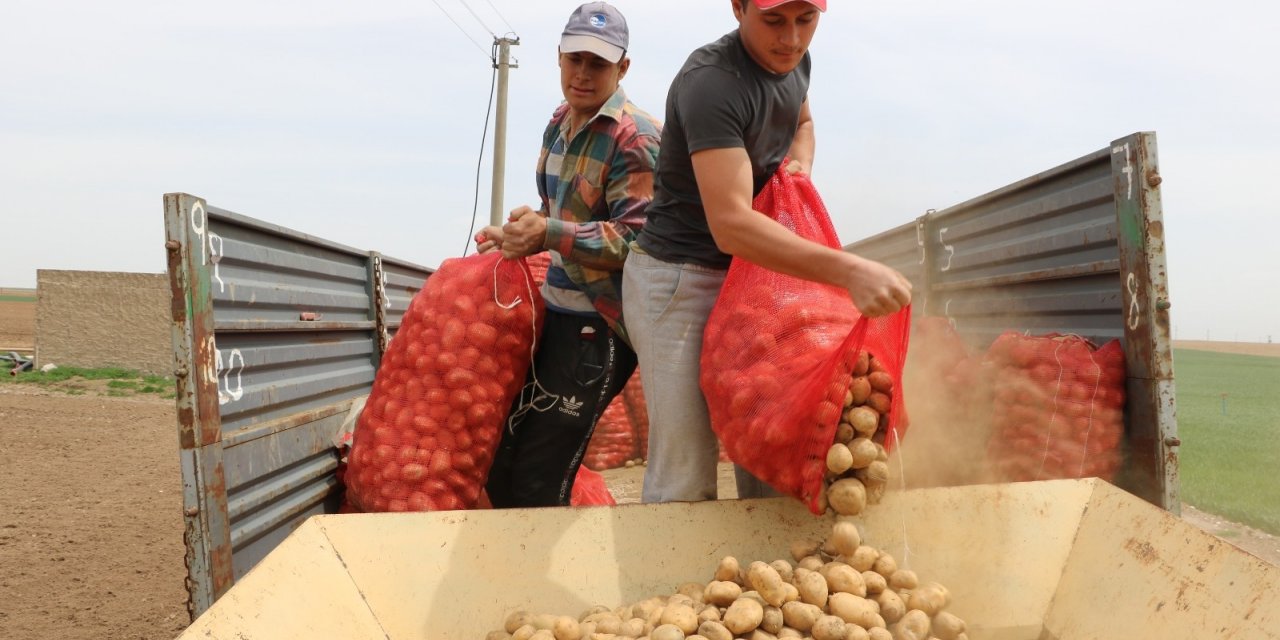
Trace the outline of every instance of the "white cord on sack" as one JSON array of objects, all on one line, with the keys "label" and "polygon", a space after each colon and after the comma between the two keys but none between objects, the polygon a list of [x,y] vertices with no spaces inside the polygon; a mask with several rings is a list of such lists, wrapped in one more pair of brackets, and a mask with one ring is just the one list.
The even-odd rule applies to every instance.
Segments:
[{"label": "white cord on sack", "polygon": [[[898,453],[900,472],[900,486],[902,491],[906,492],[907,484],[905,474],[905,454],[902,442],[896,425],[890,429],[888,436],[892,438],[892,442]],[[910,568],[910,557],[913,555],[909,544],[905,511],[901,511],[903,550],[902,559],[902,568]]]},{"label": "white cord on sack", "polygon": [[1046,431],[1044,451],[1040,465],[1036,475],[1035,480],[1040,480],[1043,473],[1053,435],[1053,424],[1058,415],[1058,401],[1061,391],[1061,386],[1063,374],[1063,368],[1059,354],[1065,342],[1059,341],[1054,353],[1055,361],[1058,366],[1058,379],[1055,387],[1055,391],[1053,401],[1053,412],[1049,419]]},{"label": "white cord on sack", "polygon": [[1090,402],[1090,409],[1088,419],[1088,426],[1085,433],[1080,466],[1076,475],[1078,478],[1083,476],[1083,471],[1088,453],[1088,445],[1093,425],[1093,418],[1096,407],[1097,395],[1100,388],[1101,374],[1101,368],[1095,359],[1096,352],[1090,351],[1090,360],[1095,366],[1096,373],[1093,392]]},{"label": "white cord on sack", "polygon": [[[540,412],[549,411],[560,399],[559,395],[549,393],[539,382],[536,372],[535,358],[538,334],[536,310],[532,310],[531,322],[530,361],[529,369],[532,380],[521,388],[517,409],[513,410],[507,420],[507,432],[514,434],[515,424],[531,409]],[[504,304],[498,297],[498,268],[506,258],[496,261],[493,269],[494,299],[495,304],[504,309],[512,309],[525,301],[518,295],[510,304]],[[525,277],[526,290],[530,304],[534,298],[532,287],[532,276],[526,267],[520,271]],[[544,399],[551,400],[543,407],[538,407],[538,401]],[[530,400],[524,401],[527,393]]]}]

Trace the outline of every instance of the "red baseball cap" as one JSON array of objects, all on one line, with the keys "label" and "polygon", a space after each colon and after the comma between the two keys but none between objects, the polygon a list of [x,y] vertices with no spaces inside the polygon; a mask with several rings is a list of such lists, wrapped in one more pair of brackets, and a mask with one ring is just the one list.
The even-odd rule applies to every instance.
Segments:
[{"label": "red baseball cap", "polygon": [[[757,7],[763,10],[770,9],[797,0],[753,0]],[[827,9],[827,0],[803,0],[813,5],[821,11],[825,12]]]}]

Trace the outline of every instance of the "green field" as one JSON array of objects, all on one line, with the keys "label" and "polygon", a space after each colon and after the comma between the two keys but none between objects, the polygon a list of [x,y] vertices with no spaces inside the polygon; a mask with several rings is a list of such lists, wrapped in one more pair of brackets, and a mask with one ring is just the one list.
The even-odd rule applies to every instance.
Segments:
[{"label": "green field", "polygon": [[1185,502],[1206,511],[1280,536],[1280,367],[1280,358],[1228,354],[1178,349],[1174,353],[1178,432],[1183,445],[1180,452],[1182,497]]},{"label": "green field", "polygon": [[0,294],[0,302],[36,302],[37,298],[35,296]]}]

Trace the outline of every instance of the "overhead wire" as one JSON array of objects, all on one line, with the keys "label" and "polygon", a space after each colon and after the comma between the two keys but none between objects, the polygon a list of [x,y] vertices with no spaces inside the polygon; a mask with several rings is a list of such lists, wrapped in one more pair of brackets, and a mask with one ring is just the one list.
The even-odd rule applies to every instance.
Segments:
[{"label": "overhead wire", "polygon": [[[486,114],[477,162],[472,218],[468,227],[468,235],[462,256],[466,257],[473,238],[471,234],[475,227],[477,215],[480,184],[480,175],[490,117],[492,110],[497,71],[497,65],[494,63],[491,78],[491,85],[489,97],[487,103]],[[498,42],[494,42],[492,55],[496,61]]]},{"label": "overhead wire", "polygon": [[485,53],[484,47],[471,36],[444,8],[437,0],[431,0],[440,10],[457,28],[465,37],[469,40],[484,54],[488,57],[491,63],[496,63],[496,52]]},{"label": "overhead wire", "polygon": [[501,19],[503,23],[507,26],[508,32],[514,34],[515,30],[505,18],[501,12],[496,8],[490,0],[486,0],[486,2],[494,12]]},{"label": "overhead wire", "polygon": [[459,1],[484,29],[495,39],[498,37],[475,12],[465,0],[459,0]]}]

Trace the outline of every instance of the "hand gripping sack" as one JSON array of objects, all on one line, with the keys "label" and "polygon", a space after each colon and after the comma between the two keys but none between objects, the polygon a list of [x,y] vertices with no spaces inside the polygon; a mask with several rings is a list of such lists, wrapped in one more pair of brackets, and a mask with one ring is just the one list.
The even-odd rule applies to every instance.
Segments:
[{"label": "hand gripping sack", "polygon": [[[908,344],[910,309],[877,319],[863,318],[844,289],[783,275],[735,258],[706,326],[701,362],[701,386],[707,400],[711,423],[729,458],[781,492],[800,499],[816,514],[822,511],[826,457],[836,438],[837,427],[855,406],[848,401],[855,378],[866,390],[860,404],[874,407],[873,431],[887,450],[899,440],[905,425],[900,379]],[[800,236],[838,250],[840,244],[822,201],[807,176],[789,176],[780,168],[752,205]],[[875,380],[874,390],[864,378]]]},{"label": "hand gripping sack", "polygon": [[510,405],[524,384],[543,317],[543,302],[524,259],[506,260],[497,251],[445,261],[413,299],[381,363],[354,436],[346,479],[349,499],[355,509],[366,512],[469,509],[475,506],[486,479]]}]

